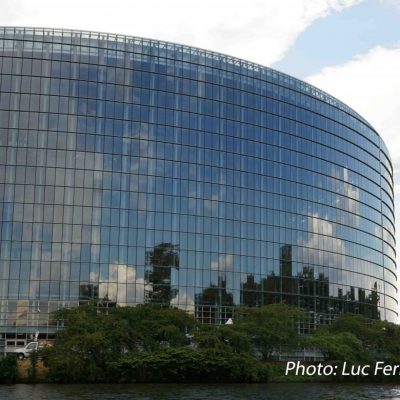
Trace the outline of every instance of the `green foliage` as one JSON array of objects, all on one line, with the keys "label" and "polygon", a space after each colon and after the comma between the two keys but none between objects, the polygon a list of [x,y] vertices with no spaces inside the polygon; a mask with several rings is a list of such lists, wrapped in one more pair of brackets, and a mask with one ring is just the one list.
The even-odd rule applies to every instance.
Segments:
[{"label": "green foliage", "polygon": [[[240,309],[234,325],[212,326],[199,326],[193,318],[182,310],[167,308],[154,304],[147,304],[134,307],[116,307],[100,309],[93,303],[75,309],[61,310],[55,314],[55,319],[65,320],[65,329],[59,332],[56,343],[53,347],[44,349],[42,356],[44,363],[49,369],[48,379],[57,382],[184,382],[188,381],[209,382],[265,382],[270,374],[270,367],[256,360],[256,352],[262,351],[264,358],[282,347],[288,348],[295,347],[300,342],[297,333],[296,320],[303,315],[298,309],[284,305],[271,305],[256,309]],[[191,347],[188,337],[194,337]]]},{"label": "green foliage", "polygon": [[223,325],[217,330],[217,334],[220,340],[234,352],[237,353],[247,353],[252,350],[251,339],[247,332],[243,330],[236,326],[230,325]]},{"label": "green foliage", "polygon": [[221,341],[221,337],[218,334],[217,329],[213,326],[209,326],[205,325],[200,330],[196,332],[194,338],[195,342],[200,349],[207,349],[205,348],[214,349],[218,349],[222,350],[226,348],[226,344]]},{"label": "green foliage", "polygon": [[6,383],[7,384],[15,383],[18,380],[19,374],[18,375],[17,360],[15,354],[10,354],[0,359],[0,383],[2,384]]},{"label": "green foliage", "polygon": [[204,348],[229,351],[237,353],[248,353],[253,355],[257,352],[261,352],[264,360],[269,359],[274,352],[278,352],[283,348],[285,351],[293,349],[299,346],[301,340],[298,334],[297,323],[304,315],[299,309],[294,307],[283,304],[275,304],[257,308],[241,308],[236,311],[235,315],[236,317],[233,325],[224,325],[217,327],[204,327],[195,334],[195,341],[200,348]]},{"label": "green foliage", "polygon": [[392,364],[400,364],[400,326],[392,323],[384,322],[380,322],[380,324],[376,324],[377,326],[375,330],[376,332],[380,332],[380,336],[379,340],[375,341],[373,350],[373,354],[377,360],[379,354],[380,360],[384,360]]},{"label": "green foliage", "polygon": [[356,336],[349,332],[331,333],[325,333],[316,335],[309,343],[319,348],[329,362],[335,364],[341,364],[346,361],[350,364],[357,364],[365,360],[365,358],[362,343]]},{"label": "green foliage", "polygon": [[244,353],[251,352],[251,339],[245,332],[231,325],[230,326],[222,325],[217,328],[213,326],[205,326],[196,333],[194,338],[197,345],[200,349],[211,349],[223,351],[230,351],[238,353]]},{"label": "green foliage", "polygon": [[102,382],[108,379],[107,366],[127,353],[133,354],[143,350],[156,350],[166,343],[170,346],[181,346],[187,343],[186,332],[192,330],[196,325],[195,320],[182,310],[165,308],[151,304],[135,307],[99,309],[93,303],[73,309],[63,309],[56,313],[55,318],[64,320],[66,328],[58,333],[56,343],[53,347],[43,350],[43,361],[49,369],[48,377],[51,381],[62,382]]},{"label": "green foliage", "polygon": [[159,348],[161,343],[167,341],[173,346],[179,346],[187,343],[186,333],[193,331],[197,325],[193,317],[182,310],[162,307],[155,304],[147,304],[143,305],[139,305],[133,308],[129,307],[118,309],[121,316],[127,320],[128,324],[136,329],[140,334],[141,347],[146,350],[154,350]]},{"label": "green foliage", "polygon": [[349,314],[340,315],[331,325],[326,325],[319,328],[316,334],[316,339],[323,340],[319,338],[324,336],[327,340],[332,340],[340,344],[342,336],[335,337],[338,335],[350,334],[358,340],[359,344],[351,350],[351,355],[359,360],[366,362],[372,362],[376,360],[384,361],[388,363],[400,363],[400,326],[385,321],[375,320],[368,320],[361,315]]},{"label": "green foliage", "polygon": [[35,381],[37,376],[37,364],[39,359],[39,355],[38,351],[33,350],[29,355],[30,365],[28,369],[28,374],[29,378],[33,381]]},{"label": "green foliage", "polygon": [[256,363],[250,355],[207,349],[195,350],[187,348],[172,348],[151,352],[145,352],[133,355],[129,355],[110,365],[110,378],[115,382],[214,382],[267,382],[269,374],[268,367],[260,363]]},{"label": "green foliage", "polygon": [[[41,356],[49,371],[48,377],[50,381],[71,383],[78,382],[265,382],[272,376],[276,379],[286,379],[280,363],[268,364],[264,362],[282,351],[287,352],[304,345],[319,348],[325,356],[327,363],[340,364],[344,362],[353,365],[371,363],[378,360],[393,364],[400,364],[400,327],[387,322],[366,320],[363,316],[349,314],[338,317],[334,323],[319,328],[313,338],[306,340],[298,335],[298,324],[304,317],[304,313],[297,308],[283,304],[275,304],[257,308],[241,308],[236,311],[233,325],[211,326],[199,326],[193,317],[181,310],[168,308],[153,304],[130,307],[97,308],[94,303],[74,309],[58,311],[54,318],[65,320],[65,329],[59,332],[55,345],[41,351]],[[34,380],[36,362],[33,357],[29,375]],[[4,369],[0,366],[0,380]],[[258,360],[260,353],[263,362]]]},{"label": "green foliage", "polygon": [[49,369],[49,377],[50,381],[75,383],[78,382],[99,382],[104,380],[106,376],[105,366],[107,361],[112,359],[112,353],[110,349],[106,347],[106,340],[102,332],[88,332],[83,333],[78,336],[73,336],[58,343],[55,346],[45,349],[43,356],[43,360],[45,364]]},{"label": "green foliage", "polygon": [[300,340],[298,333],[297,324],[300,319],[304,317],[304,313],[296,307],[283,304],[272,304],[258,308],[242,308],[238,313],[239,318],[236,324],[236,328],[250,337],[254,347],[262,353],[264,359],[270,358],[273,353],[282,349],[289,350],[298,347]]}]

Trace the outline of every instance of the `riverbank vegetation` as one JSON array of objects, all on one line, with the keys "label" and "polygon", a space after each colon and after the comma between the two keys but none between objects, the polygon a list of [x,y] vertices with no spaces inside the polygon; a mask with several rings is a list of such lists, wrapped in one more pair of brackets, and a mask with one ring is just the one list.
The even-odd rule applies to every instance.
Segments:
[{"label": "riverbank vegetation", "polygon": [[[367,320],[361,315],[345,314],[340,316],[330,325],[324,325],[319,327],[313,338],[309,339],[308,343],[319,348],[325,357],[325,363],[341,365],[345,362],[355,365],[373,365],[375,362],[380,361],[388,365],[396,365],[400,364],[400,326],[389,322],[377,320]],[[396,380],[400,380],[400,375]]]},{"label": "riverbank vegetation", "polygon": [[8,384],[15,383],[18,381],[19,377],[17,366],[17,361],[15,356],[11,354],[4,357],[4,358],[0,359],[0,384]]},{"label": "riverbank vegetation", "polygon": [[59,311],[55,317],[65,322],[65,329],[59,332],[54,346],[44,349],[41,356],[49,371],[48,380],[55,382],[267,382],[272,368],[265,361],[270,357],[276,346],[293,349],[299,344],[299,338],[297,333],[296,320],[303,314],[297,309],[281,304],[272,305],[260,308],[238,310],[237,317],[234,325],[212,326],[200,326],[193,317],[181,310],[157,306],[152,304],[140,305],[136,307],[120,307],[102,310],[91,304],[73,309]]},{"label": "riverbank vegetation", "polygon": [[[54,317],[66,326],[58,333],[55,345],[39,351],[40,365],[47,369],[46,380],[50,382],[76,383],[81,382],[133,383],[164,382],[257,382],[343,379],[343,377],[304,377],[285,374],[285,363],[279,361],[279,355],[306,347],[318,349],[325,357],[324,364],[341,366],[345,362],[352,365],[374,364],[377,360],[392,365],[400,364],[400,327],[387,322],[366,320],[363,316],[350,314],[341,315],[330,325],[320,326],[313,336],[305,337],[298,334],[299,323],[307,317],[298,308],[282,304],[275,304],[257,308],[241,308],[236,310],[234,324],[218,326],[200,325],[192,316],[181,310],[149,304],[130,307],[99,308],[93,303],[72,309],[64,309],[57,312]],[[0,362],[0,382],[12,382],[16,380],[15,357],[7,357]],[[37,354],[35,354],[27,376],[32,382],[36,379]],[[400,376],[390,377],[379,376],[373,379],[399,380]]]}]

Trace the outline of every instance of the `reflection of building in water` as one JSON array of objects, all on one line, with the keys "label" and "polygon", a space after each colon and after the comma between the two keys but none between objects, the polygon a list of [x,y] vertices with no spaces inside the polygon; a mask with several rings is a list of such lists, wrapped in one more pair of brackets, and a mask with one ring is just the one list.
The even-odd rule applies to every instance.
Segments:
[{"label": "reflection of building in water", "polygon": [[178,280],[179,258],[179,247],[170,243],[162,243],[155,246],[153,249],[146,251],[145,289],[145,297],[146,301],[166,304],[170,304],[171,300],[178,294]]}]

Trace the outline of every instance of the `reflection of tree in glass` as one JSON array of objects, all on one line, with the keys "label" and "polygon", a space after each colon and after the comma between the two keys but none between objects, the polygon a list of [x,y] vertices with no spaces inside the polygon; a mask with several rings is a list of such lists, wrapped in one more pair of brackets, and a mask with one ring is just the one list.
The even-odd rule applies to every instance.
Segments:
[{"label": "reflection of tree in glass", "polygon": [[219,279],[219,285],[217,286],[212,285],[206,288],[200,293],[196,295],[196,304],[203,305],[230,306],[233,306],[233,295],[227,292],[226,287],[226,281],[222,279]]},{"label": "reflection of tree in glass", "polygon": [[80,303],[84,304],[86,302],[89,300],[98,299],[99,295],[99,289],[98,285],[85,283],[79,286],[79,297]]},{"label": "reflection of tree in glass", "polygon": [[175,297],[177,293],[177,289],[172,288],[171,281],[172,269],[179,269],[179,246],[171,243],[160,243],[150,250],[146,251],[146,281],[149,286],[147,293],[147,300],[153,302],[169,304],[171,299]]},{"label": "reflection of tree in glass", "polygon": [[226,288],[226,280],[219,277],[218,280],[218,285],[212,285],[206,288],[205,287],[201,293],[196,294],[195,302],[196,304],[196,312],[195,310],[196,319],[204,323],[219,324],[224,323],[230,318],[232,317],[232,310],[234,303],[232,293],[229,293]]}]

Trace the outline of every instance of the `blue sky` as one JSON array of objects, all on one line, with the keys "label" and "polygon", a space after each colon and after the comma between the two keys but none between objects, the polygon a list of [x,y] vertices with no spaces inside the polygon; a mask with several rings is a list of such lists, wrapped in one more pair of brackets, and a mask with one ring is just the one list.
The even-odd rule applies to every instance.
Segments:
[{"label": "blue sky", "polygon": [[395,46],[400,44],[400,0],[397,9],[392,2],[385,2],[377,0],[368,0],[322,19],[317,20],[306,30],[298,36],[294,45],[288,50],[283,59],[272,64],[272,67],[303,79],[312,74],[318,73],[323,67],[342,64],[356,55],[365,53],[377,45]]},{"label": "blue sky", "polygon": [[104,31],[166,40],[201,47],[240,57],[272,67],[307,81],[335,96],[356,110],[375,127],[384,139],[391,154],[395,172],[395,181],[397,224],[397,239],[400,232],[400,20],[400,0],[245,0],[125,0],[71,0],[64,2],[45,0],[0,0],[0,25],[39,26]]}]

